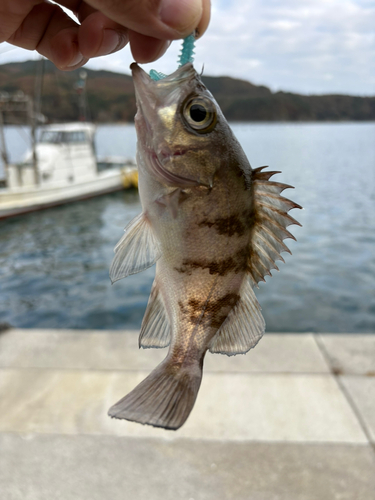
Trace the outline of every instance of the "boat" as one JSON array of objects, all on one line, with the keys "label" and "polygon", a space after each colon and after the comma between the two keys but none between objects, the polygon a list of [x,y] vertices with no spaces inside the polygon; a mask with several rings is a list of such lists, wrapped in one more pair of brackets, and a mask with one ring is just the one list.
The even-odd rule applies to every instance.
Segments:
[{"label": "boat", "polygon": [[[97,158],[95,150],[95,125],[87,121],[86,84],[87,72],[80,71],[80,80],[74,85],[78,94],[79,120],[72,123],[39,125],[47,120],[41,112],[41,94],[44,58],[39,67],[35,88],[36,100],[20,91],[13,94],[6,92],[0,92],[0,151],[4,166],[5,178],[0,180],[0,219],[18,215],[67,203],[109,193],[126,188],[138,187],[138,173],[135,160],[131,158],[115,157]],[[9,164],[4,131],[5,116],[14,117],[24,116],[20,123],[28,123],[30,128],[31,148],[18,164]]]},{"label": "boat", "polygon": [[32,149],[28,151],[20,163],[14,164],[6,164],[5,169],[6,175],[2,183],[4,187],[0,187],[0,219],[50,207],[73,201],[80,200],[116,191],[128,187],[137,187],[138,179],[136,164],[133,159],[115,157],[97,158],[95,153],[94,138],[96,128],[94,124],[85,122],[46,125],[40,128],[40,138]]}]

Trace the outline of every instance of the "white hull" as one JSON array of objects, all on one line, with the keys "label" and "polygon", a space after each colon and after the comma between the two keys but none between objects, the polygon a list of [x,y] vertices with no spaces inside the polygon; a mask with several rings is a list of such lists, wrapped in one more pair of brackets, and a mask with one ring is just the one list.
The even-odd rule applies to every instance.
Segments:
[{"label": "white hull", "polygon": [[5,188],[0,190],[0,218],[3,218],[49,207],[58,205],[72,201],[91,197],[106,193],[112,192],[123,188],[123,175],[119,169],[115,169],[98,173],[96,178],[82,182],[76,182],[70,185],[54,186],[31,186],[9,189]]},{"label": "white hull", "polygon": [[48,125],[42,128],[40,140],[36,145],[34,150],[27,153],[21,163],[13,165],[6,165],[6,182],[7,188],[0,188],[0,219],[69,202],[115,191],[128,186],[137,185],[137,170],[133,161],[125,158],[109,158],[97,159],[94,150],[94,141],[95,125],[87,123],[73,123]]}]

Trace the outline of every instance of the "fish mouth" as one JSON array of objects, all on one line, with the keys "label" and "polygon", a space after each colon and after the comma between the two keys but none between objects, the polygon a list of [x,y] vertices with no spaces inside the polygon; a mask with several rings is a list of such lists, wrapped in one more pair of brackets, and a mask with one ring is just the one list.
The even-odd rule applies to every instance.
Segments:
[{"label": "fish mouth", "polygon": [[145,120],[149,124],[154,121],[159,103],[164,101],[164,99],[172,94],[180,88],[183,81],[192,80],[198,76],[192,64],[188,63],[178,69],[173,73],[160,80],[155,81],[136,63],[132,63],[130,67],[132,74],[136,97],[137,106],[141,111]]},{"label": "fish mouth", "polygon": [[132,73],[136,96],[138,110],[135,120],[138,136],[145,152],[146,161],[152,174],[163,184],[170,186],[182,188],[189,188],[201,186],[202,182],[199,179],[174,173],[165,167],[166,163],[176,157],[185,155],[187,151],[182,147],[173,147],[172,151],[169,146],[163,145],[161,150],[156,153],[155,149],[150,148],[150,144],[147,139],[147,135],[153,135],[153,122],[157,123],[156,116],[158,103],[160,99],[160,94],[163,96],[168,94],[180,85],[181,81],[191,79],[195,77],[196,73],[191,62],[177,69],[175,72],[161,80],[154,81],[138,64],[134,63],[130,67]]},{"label": "fish mouth", "polygon": [[197,74],[192,64],[191,63],[187,63],[180,67],[175,71],[169,75],[167,75],[160,80],[154,80],[136,63],[132,63],[130,66],[132,73],[133,80],[137,89],[137,86],[142,87],[145,85],[150,85],[150,84],[158,86],[162,85],[175,83],[177,87],[181,82],[183,80],[195,78]]},{"label": "fish mouth", "polygon": [[[169,186],[177,187],[185,189],[195,187],[200,185],[201,183],[197,180],[190,177],[181,176],[177,174],[171,172],[164,167],[158,156],[154,151],[150,150],[147,154],[149,162],[148,162],[152,172],[154,175],[160,182]],[[170,155],[165,158],[167,159],[174,155]],[[181,151],[176,154],[180,155]]]}]

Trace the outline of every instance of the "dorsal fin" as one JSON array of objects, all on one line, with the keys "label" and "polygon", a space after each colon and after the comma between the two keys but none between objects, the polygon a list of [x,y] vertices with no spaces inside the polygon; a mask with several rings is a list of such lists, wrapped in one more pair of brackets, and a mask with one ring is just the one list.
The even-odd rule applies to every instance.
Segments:
[{"label": "dorsal fin", "polygon": [[139,339],[139,347],[148,348],[161,348],[166,347],[169,345],[171,338],[169,322],[166,313],[165,308],[156,280],[154,280],[145,314],[142,323]]},{"label": "dorsal fin", "polygon": [[128,276],[142,271],[153,265],[161,255],[158,241],[154,234],[150,225],[144,213],[143,212],[131,221],[125,229],[125,233],[114,248],[115,256],[110,267],[110,278],[112,283]]},{"label": "dorsal fin", "polygon": [[293,187],[285,184],[268,180],[275,174],[280,173],[275,171],[265,172],[261,172],[265,167],[260,167],[252,171],[252,181],[254,201],[254,226],[251,241],[251,252],[248,261],[248,269],[253,285],[257,286],[259,281],[265,281],[265,275],[271,275],[271,269],[279,270],[275,262],[277,260],[285,261],[279,254],[284,251],[291,253],[287,246],[283,242],[284,239],[289,238],[295,239],[293,235],[285,228],[292,224],[302,225],[289,215],[288,211],[294,208],[302,208],[301,206],[286,198],[280,195],[283,190]]}]

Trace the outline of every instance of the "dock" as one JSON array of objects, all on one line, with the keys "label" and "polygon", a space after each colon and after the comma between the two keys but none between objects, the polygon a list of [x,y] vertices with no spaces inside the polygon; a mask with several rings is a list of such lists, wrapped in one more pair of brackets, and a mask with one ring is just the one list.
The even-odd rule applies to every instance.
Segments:
[{"label": "dock", "polygon": [[144,378],[166,356],[166,350],[138,350],[137,331],[120,331],[8,329],[0,334],[0,500],[375,500],[375,334],[267,334],[249,354],[232,357],[208,354],[205,361],[203,380],[196,404],[186,424],[179,431],[168,431],[108,417],[107,410]]}]

